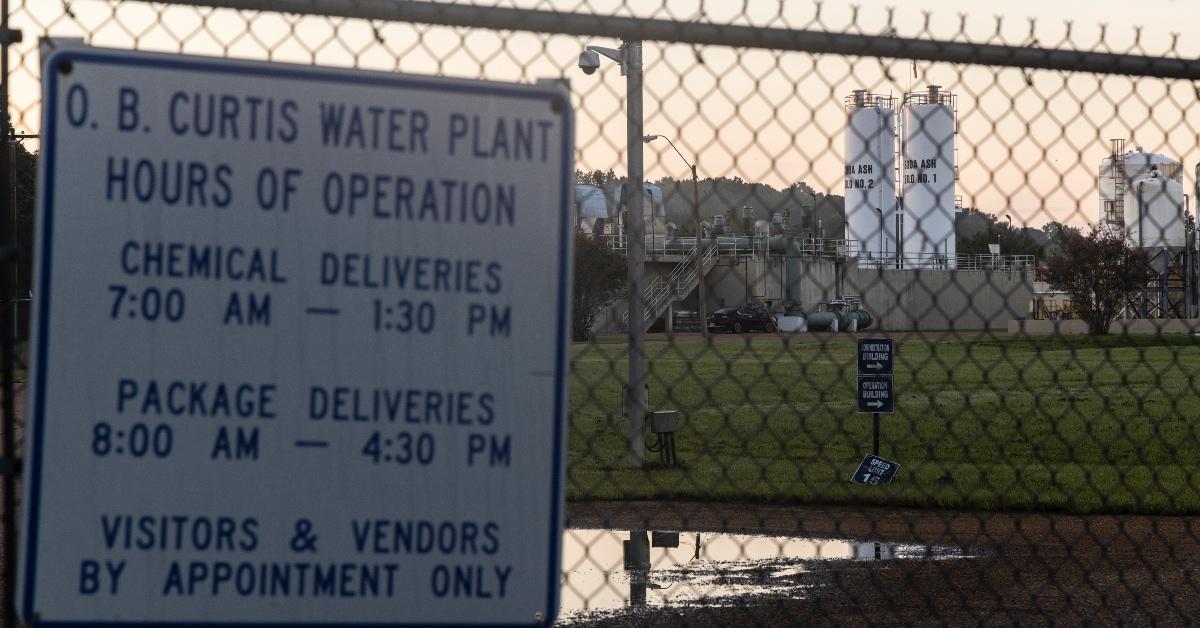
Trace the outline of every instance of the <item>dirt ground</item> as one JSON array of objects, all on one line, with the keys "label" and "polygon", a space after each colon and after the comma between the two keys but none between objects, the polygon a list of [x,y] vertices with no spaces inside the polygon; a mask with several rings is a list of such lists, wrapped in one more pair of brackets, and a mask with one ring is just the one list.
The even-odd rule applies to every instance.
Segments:
[{"label": "dirt ground", "polygon": [[646,529],[747,533],[966,547],[974,558],[949,560],[897,560],[880,562],[816,561],[801,577],[802,597],[750,597],[733,605],[655,608],[619,613],[593,622],[602,626],[793,625],[816,626],[1027,626],[1190,625],[1200,621],[1200,519],[1168,516],[1082,516],[1028,513],[998,513],[879,508],[762,506],[722,503],[585,502],[568,504],[566,524],[572,528]]}]

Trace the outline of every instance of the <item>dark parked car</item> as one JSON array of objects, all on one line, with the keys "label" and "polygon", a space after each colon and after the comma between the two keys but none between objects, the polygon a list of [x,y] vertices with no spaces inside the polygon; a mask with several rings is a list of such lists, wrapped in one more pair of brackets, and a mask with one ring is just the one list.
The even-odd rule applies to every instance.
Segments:
[{"label": "dark parked car", "polygon": [[750,307],[724,307],[713,312],[708,318],[707,322],[709,330],[722,331],[730,331],[734,333],[741,333],[745,331],[758,330],[770,333],[776,330],[775,322],[770,315],[756,308]]}]

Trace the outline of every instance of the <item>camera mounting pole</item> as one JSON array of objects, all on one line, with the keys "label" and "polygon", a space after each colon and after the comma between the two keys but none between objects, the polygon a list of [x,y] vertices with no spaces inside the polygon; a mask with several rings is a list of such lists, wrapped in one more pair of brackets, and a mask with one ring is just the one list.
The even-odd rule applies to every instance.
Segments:
[{"label": "camera mounting pole", "polygon": [[626,237],[629,281],[628,288],[628,379],[623,406],[627,409],[629,422],[629,453],[631,465],[642,468],[645,461],[645,430],[648,401],[646,390],[645,332],[646,328],[644,294],[645,231],[643,165],[643,110],[642,41],[624,39],[619,49],[588,45],[580,60],[580,66],[588,75],[595,71],[595,65],[584,63],[587,52],[598,54],[620,63],[622,75],[626,77],[627,91],[627,161],[628,173],[625,198],[628,214]]}]

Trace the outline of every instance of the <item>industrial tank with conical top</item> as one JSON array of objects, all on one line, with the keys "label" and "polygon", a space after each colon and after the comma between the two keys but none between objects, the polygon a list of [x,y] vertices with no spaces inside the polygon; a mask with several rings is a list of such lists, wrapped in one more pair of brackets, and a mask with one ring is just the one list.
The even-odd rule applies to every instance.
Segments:
[{"label": "industrial tank with conical top", "polygon": [[907,94],[902,105],[901,157],[902,205],[901,235],[906,268],[955,268],[956,157],[955,148],[956,126],[954,96],[931,84],[927,91]]},{"label": "industrial tank with conical top", "polygon": [[896,212],[897,206],[895,179],[895,102],[893,98],[870,94],[863,90],[856,90],[846,99],[847,119],[844,140],[844,189],[846,220],[846,240],[857,241],[859,256],[871,258],[894,257],[898,249]]},{"label": "industrial tank with conical top", "polygon": [[1180,183],[1153,170],[1149,176],[1136,178],[1133,183],[1136,202],[1134,207],[1125,207],[1125,229],[1128,239],[1138,247],[1153,249],[1185,247],[1186,243],[1185,212],[1183,189]]},{"label": "industrial tank with conical top", "polygon": [[1140,146],[1130,151],[1123,151],[1124,140],[1112,140],[1111,153],[1101,160],[1098,179],[1099,201],[1099,218],[1102,225],[1121,229],[1130,242],[1139,247],[1154,249],[1181,247],[1185,245],[1185,196],[1183,190],[1183,165],[1180,161],[1161,154],[1145,152]]}]

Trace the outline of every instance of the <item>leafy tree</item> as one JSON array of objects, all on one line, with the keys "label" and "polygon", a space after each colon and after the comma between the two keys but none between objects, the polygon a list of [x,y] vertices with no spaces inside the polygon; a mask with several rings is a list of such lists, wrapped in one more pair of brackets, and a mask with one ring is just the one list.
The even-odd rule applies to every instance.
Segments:
[{"label": "leafy tree", "polygon": [[999,243],[1003,255],[1026,255],[1041,256],[1045,253],[1043,245],[1047,238],[1042,230],[1027,227],[1015,228],[1010,221],[1002,221],[995,215],[973,208],[963,208],[956,216],[956,239],[957,255],[985,255],[990,253],[989,244]]},{"label": "leafy tree", "polygon": [[1042,226],[1042,230],[1047,239],[1047,243],[1045,247],[1045,252],[1047,256],[1055,255],[1061,253],[1061,245],[1063,238],[1066,234],[1073,234],[1080,237],[1082,233],[1080,229],[1055,221],[1051,221]]},{"label": "leafy tree", "polygon": [[591,238],[584,234],[576,233],[575,241],[573,308],[571,328],[572,338],[576,341],[588,340],[597,317],[604,307],[625,294],[627,283],[627,269],[625,257],[607,247],[604,241]]},{"label": "leafy tree", "polygon": [[[12,156],[14,160],[13,171],[14,177],[12,195],[14,214],[12,218],[15,229],[16,273],[13,294],[18,300],[28,298],[32,287],[33,244],[37,155],[29,152],[20,142],[14,142]],[[28,307],[20,307],[18,314],[18,341],[28,338]]]},{"label": "leafy tree", "polygon": [[[755,219],[770,220],[774,212],[787,213],[790,209],[791,223],[794,227],[805,227],[811,232],[820,221],[827,237],[841,237],[845,223],[844,200],[841,196],[817,194],[804,182],[796,182],[781,190],[766,184],[749,182],[737,176],[731,177],[701,178],[698,183],[699,214],[702,221],[711,222],[715,215],[724,215],[735,220],[727,221],[731,235],[744,232],[739,216],[741,207],[748,205],[753,209]],[[690,177],[676,178],[665,176],[653,182],[662,189],[668,221],[676,223],[684,234],[692,234],[695,228],[693,201],[693,184]],[[608,174],[604,184],[598,183],[593,173],[576,172],[577,182],[606,186],[624,181]],[[604,188],[610,193],[615,186]]]},{"label": "leafy tree", "polygon": [[1132,246],[1118,228],[1093,226],[1087,234],[1063,230],[1061,235],[1060,252],[1047,260],[1046,279],[1053,289],[1066,292],[1070,297],[1074,308],[1088,325],[1089,335],[1107,335],[1109,326],[1116,318],[1127,294],[1146,285],[1153,277],[1148,257],[1142,249]]},{"label": "leafy tree", "polygon": [[600,170],[584,171],[576,169],[575,174],[575,179],[577,184],[589,184],[598,186],[603,188],[610,186],[619,180],[612,169],[605,171]]}]

